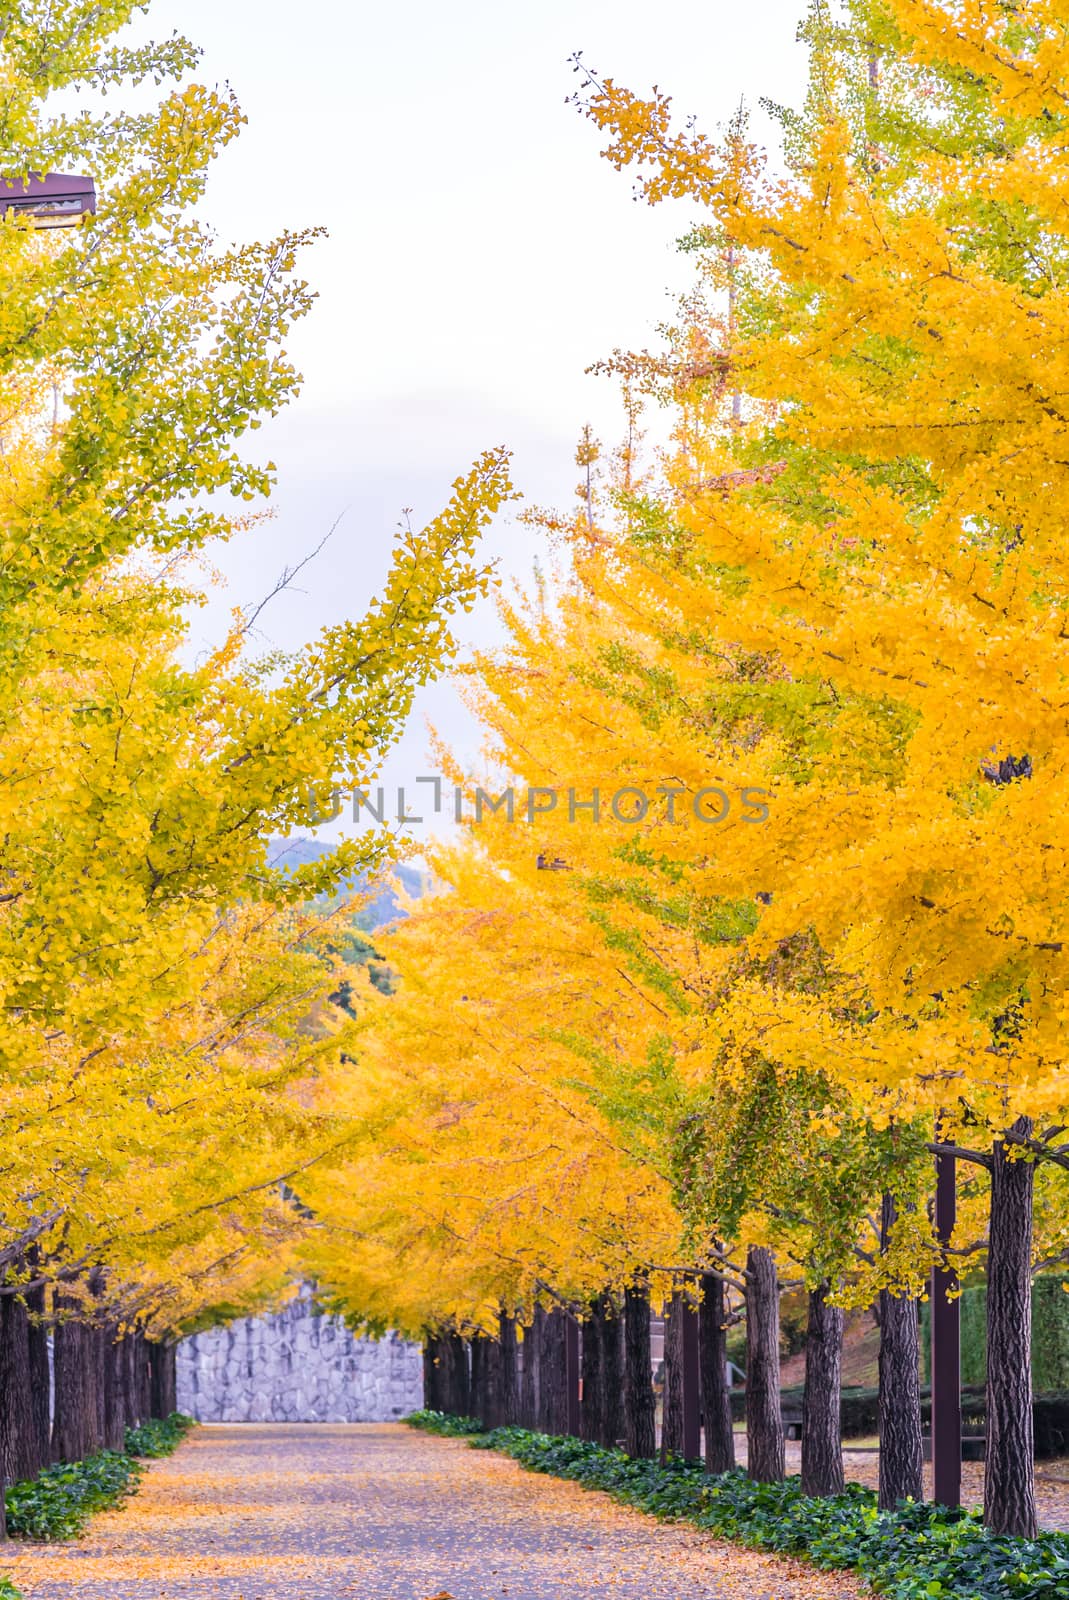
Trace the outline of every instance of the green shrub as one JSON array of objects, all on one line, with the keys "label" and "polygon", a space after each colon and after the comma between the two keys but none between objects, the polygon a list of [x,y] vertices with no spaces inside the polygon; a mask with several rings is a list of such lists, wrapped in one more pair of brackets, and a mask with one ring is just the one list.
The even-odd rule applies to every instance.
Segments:
[{"label": "green shrub", "polygon": [[167,1420],[151,1419],[142,1423],[136,1428],[127,1428],[125,1435],[125,1451],[128,1455],[139,1458],[159,1458],[171,1454],[194,1424],[193,1419],[180,1413],[173,1413]]},{"label": "green shrub", "polygon": [[23,1600],[21,1594],[7,1578],[0,1577],[0,1600]]},{"label": "green shrub", "polygon": [[[874,1435],[878,1430],[878,1390],[865,1388],[844,1388],[841,1393],[840,1407],[841,1429],[843,1438],[854,1438]],[[792,1386],[781,1390],[781,1406],[785,1411],[801,1411],[804,1390],[801,1386]],[[731,1392],[731,1408],[734,1421],[743,1421],[745,1417],[745,1389],[738,1389]]]},{"label": "green shrub", "polygon": [[414,1412],[403,1419],[407,1424],[427,1432],[442,1436],[464,1436],[476,1434],[484,1431],[484,1424],[477,1418],[459,1417],[438,1411],[427,1409]]},{"label": "green shrub", "polygon": [[1060,1276],[1041,1276],[1034,1279],[1032,1298],[1032,1335],[1033,1387],[1035,1391],[1053,1391],[1069,1389],[1069,1298]]},{"label": "green shrub", "polygon": [[[771,1552],[801,1555],[821,1569],[854,1570],[890,1600],[1054,1600],[1069,1593],[1069,1534],[1045,1534],[1031,1541],[991,1535],[975,1513],[903,1501],[894,1512],[879,1512],[874,1492],[854,1484],[832,1499],[803,1497],[798,1477],[778,1484],[755,1484],[741,1470],[710,1479],[696,1463],[640,1461],[574,1438],[553,1438],[513,1427],[472,1436],[473,1448],[500,1449],[530,1469],[572,1479],[656,1516],[689,1522],[720,1537]],[[417,1426],[427,1426],[417,1416],[408,1420]]]},{"label": "green shrub", "polygon": [[[1040,1275],[1034,1279],[1032,1287],[1032,1342],[1033,1388],[1036,1393],[1069,1390],[1069,1298],[1060,1275]],[[986,1286],[982,1283],[965,1287],[960,1298],[961,1338],[961,1373],[963,1385],[983,1385],[986,1381]],[[931,1357],[930,1332],[931,1320],[930,1303],[922,1304],[921,1346],[924,1379],[930,1381]]]},{"label": "green shrub", "polygon": [[133,1492],[142,1469],[134,1458],[121,1452],[101,1451],[79,1463],[59,1463],[44,1470],[35,1481],[12,1485],[5,1493],[8,1535],[38,1540],[65,1540],[79,1536],[94,1513],[117,1504]]},{"label": "green shrub", "polygon": [[[78,1536],[96,1512],[116,1506],[137,1490],[142,1471],[141,1458],[163,1456],[172,1452],[193,1424],[192,1419],[176,1413],[165,1421],[150,1421],[126,1432],[125,1451],[101,1451],[78,1463],[60,1463],[45,1469],[35,1481],[14,1484],[5,1490],[8,1535],[42,1541],[68,1540]],[[4,1591],[0,1588],[0,1600],[5,1600]]]}]

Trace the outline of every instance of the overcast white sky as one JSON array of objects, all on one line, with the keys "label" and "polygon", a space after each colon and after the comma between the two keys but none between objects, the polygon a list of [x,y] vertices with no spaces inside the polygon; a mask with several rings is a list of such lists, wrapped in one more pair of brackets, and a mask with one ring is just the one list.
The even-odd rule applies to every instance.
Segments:
[{"label": "overcast white sky", "polygon": [[[512,447],[518,484],[537,503],[568,503],[575,484],[574,443],[584,420],[613,443],[616,414],[611,386],[583,369],[616,346],[646,345],[689,275],[673,244],[694,218],[686,207],[650,209],[631,200],[631,180],[600,159],[598,132],[564,101],[576,85],[567,58],[580,49],[589,65],[643,92],[656,82],[709,130],[723,124],[744,97],[759,132],[769,127],[758,98],[798,102],[805,58],[794,37],[806,0],[543,0],[536,6],[508,0],[412,0],[372,5],[363,0],[156,0],[138,32],[181,30],[205,49],[201,79],[234,86],[250,125],[217,165],[205,210],[230,238],[265,237],[286,226],[327,225],[331,235],[309,253],[306,272],[321,298],[290,346],[307,380],[301,398],[281,421],[255,437],[279,465],[278,520],[226,556],[232,604],[257,599],[343,514],[340,531],[294,593],[277,599],[261,621],[272,643],[292,648],[323,624],[362,609],[386,567],[389,535],[405,505],[424,521],[442,504],[451,482],[489,444]],[[427,714],[462,746],[472,738],[450,688],[429,690],[393,764],[399,774],[426,771]],[[530,532],[504,524],[492,540],[509,572],[529,571],[535,551]],[[487,636],[484,617],[472,623],[471,636]]]}]

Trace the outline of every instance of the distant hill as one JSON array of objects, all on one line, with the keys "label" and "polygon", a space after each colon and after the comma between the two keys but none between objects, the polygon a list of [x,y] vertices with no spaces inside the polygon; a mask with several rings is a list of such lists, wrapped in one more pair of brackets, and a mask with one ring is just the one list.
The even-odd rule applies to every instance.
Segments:
[{"label": "distant hill", "polygon": [[[329,854],[333,847],[329,842],[300,837],[286,840],[275,838],[270,841],[270,861],[273,866],[293,869],[316,861]],[[398,902],[394,889],[389,884],[381,886],[354,919],[356,926],[366,931],[371,931],[405,914]],[[428,885],[427,873],[402,863],[392,868],[392,876],[396,877],[408,895],[418,899],[426,892]],[[365,876],[343,881],[339,891],[340,898],[367,892],[370,880]]]}]

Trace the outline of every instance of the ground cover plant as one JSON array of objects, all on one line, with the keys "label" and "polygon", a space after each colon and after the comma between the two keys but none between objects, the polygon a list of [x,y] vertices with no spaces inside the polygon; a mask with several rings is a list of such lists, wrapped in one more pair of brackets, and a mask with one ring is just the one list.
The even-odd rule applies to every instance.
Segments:
[{"label": "ground cover plant", "polygon": [[124,1451],[100,1451],[79,1462],[53,1464],[32,1481],[14,1484],[5,1491],[8,1534],[12,1536],[41,1541],[69,1540],[80,1536],[93,1514],[114,1507],[137,1490],[142,1470],[142,1460],[170,1455],[194,1423],[189,1418],[176,1413],[166,1420],[150,1420],[126,1431]]},{"label": "ground cover plant", "polygon": [[171,1454],[189,1431],[195,1426],[193,1419],[177,1411],[165,1419],[149,1418],[132,1428],[127,1428],[125,1436],[125,1451],[127,1455],[139,1458],[160,1458]]},{"label": "ground cover plant", "polygon": [[740,1470],[710,1477],[699,1464],[672,1460],[666,1466],[572,1437],[554,1437],[511,1426],[485,1431],[480,1422],[423,1410],[407,1418],[408,1424],[439,1435],[467,1434],[473,1447],[500,1450],[531,1470],[571,1479],[657,1517],[690,1522],[712,1533],[767,1552],[803,1556],[821,1569],[853,1570],[890,1600],[940,1600],[1044,1600],[1069,1593],[1069,1533],[1048,1533],[1029,1540],[991,1534],[977,1513],[906,1501],[892,1511],[879,1511],[875,1492],[850,1483],[842,1494],[824,1498],[804,1496],[797,1476],[775,1483],[756,1483]]}]

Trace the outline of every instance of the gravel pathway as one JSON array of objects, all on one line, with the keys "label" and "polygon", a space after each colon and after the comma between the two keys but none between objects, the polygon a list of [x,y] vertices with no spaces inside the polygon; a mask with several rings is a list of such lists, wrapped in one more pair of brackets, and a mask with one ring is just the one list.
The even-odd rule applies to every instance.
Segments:
[{"label": "gravel pathway", "polygon": [[202,1426],[168,1460],[153,1464],[138,1495],[121,1510],[100,1516],[83,1542],[65,1546],[13,1548],[7,1567],[28,1600],[500,1600],[819,1600],[858,1600],[860,1592],[850,1579],[815,1573],[799,1564],[742,1551],[681,1527],[665,1526],[576,1485],[527,1473],[506,1457],[470,1450],[462,1441],[434,1439],[397,1425]]}]

